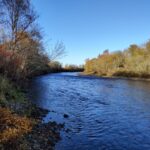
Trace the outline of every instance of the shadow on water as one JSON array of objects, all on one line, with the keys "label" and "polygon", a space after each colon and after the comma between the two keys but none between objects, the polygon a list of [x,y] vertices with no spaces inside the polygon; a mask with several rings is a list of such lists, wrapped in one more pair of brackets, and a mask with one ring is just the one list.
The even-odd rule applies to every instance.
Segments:
[{"label": "shadow on water", "polygon": [[[46,121],[50,120],[54,120],[65,124],[66,131],[62,131],[62,139],[56,146],[56,150],[99,150],[142,150],[146,150],[150,149],[150,82],[139,81],[135,81],[119,79],[110,79],[90,77],[80,76],[76,73],[59,73],[55,74],[47,75],[35,78],[32,82],[30,88],[31,93],[30,94],[33,101],[40,106],[47,109],[52,110],[44,119]],[[68,117],[64,118],[64,114],[70,115]]]}]

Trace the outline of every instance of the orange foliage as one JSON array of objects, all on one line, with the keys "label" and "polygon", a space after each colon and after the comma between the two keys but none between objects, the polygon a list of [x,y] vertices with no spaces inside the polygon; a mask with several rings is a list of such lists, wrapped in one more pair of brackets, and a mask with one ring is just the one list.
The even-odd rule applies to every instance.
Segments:
[{"label": "orange foliage", "polygon": [[21,117],[15,114],[11,114],[13,113],[9,110],[5,108],[0,108],[0,143],[12,142],[16,140],[16,138],[18,138],[22,136],[30,131],[31,131],[32,127],[32,125],[33,125],[31,120],[25,117]]},{"label": "orange foliage", "polygon": [[9,75],[15,76],[18,71],[19,73],[20,67],[21,69],[22,60],[20,56],[12,51],[9,51],[2,48],[2,45],[0,48],[0,72],[4,73],[3,72],[7,73],[7,75],[11,76]]}]

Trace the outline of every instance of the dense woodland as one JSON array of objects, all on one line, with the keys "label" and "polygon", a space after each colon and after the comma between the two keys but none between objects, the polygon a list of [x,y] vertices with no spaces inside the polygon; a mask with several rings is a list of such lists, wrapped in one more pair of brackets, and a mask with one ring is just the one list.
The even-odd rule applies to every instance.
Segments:
[{"label": "dense woodland", "polygon": [[129,46],[129,48],[125,49],[126,50],[111,52],[110,54],[109,50],[105,50],[103,53],[96,58],[86,60],[85,69],[85,73],[88,74],[93,74],[101,76],[115,76],[132,77],[136,77],[149,78],[150,76],[150,41],[149,41],[144,44],[140,46],[139,46],[135,44]]}]

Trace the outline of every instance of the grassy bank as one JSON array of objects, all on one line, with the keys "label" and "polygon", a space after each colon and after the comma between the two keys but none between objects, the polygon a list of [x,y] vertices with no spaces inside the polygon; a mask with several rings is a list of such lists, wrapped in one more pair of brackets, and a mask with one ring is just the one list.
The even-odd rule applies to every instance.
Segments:
[{"label": "grassy bank", "polygon": [[0,78],[0,149],[5,150],[11,150],[13,149],[18,150],[39,149],[45,149],[46,147],[49,149],[53,149],[53,148],[55,144],[60,138],[59,130],[64,126],[53,122],[44,123],[43,124],[42,119],[48,112],[49,111],[39,108],[31,103],[26,97],[24,93],[18,85],[11,81],[7,78],[1,75]]},{"label": "grassy bank", "polygon": [[95,72],[84,72],[80,74],[82,75],[95,76],[99,77],[110,78],[127,79],[136,80],[141,80],[150,81],[150,74],[146,73],[140,73],[128,71],[120,71],[122,70],[114,72],[113,73],[105,74],[99,74]]},{"label": "grassy bank", "polygon": [[150,78],[139,77],[135,77],[127,76],[128,77],[124,76],[104,76],[92,73],[87,73],[84,72],[80,73],[80,75],[87,76],[96,77],[100,78],[113,79],[120,79],[127,80],[140,81],[148,81],[149,83],[150,79]]}]

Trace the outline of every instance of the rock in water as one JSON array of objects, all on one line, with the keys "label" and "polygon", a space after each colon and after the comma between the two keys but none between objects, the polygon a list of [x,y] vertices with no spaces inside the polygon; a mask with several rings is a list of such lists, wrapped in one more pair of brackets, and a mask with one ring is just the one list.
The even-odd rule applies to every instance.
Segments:
[{"label": "rock in water", "polygon": [[65,114],[64,113],[64,118],[69,118],[69,115]]}]

